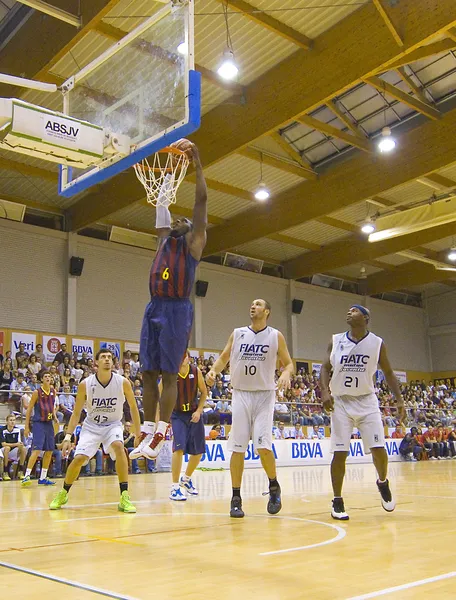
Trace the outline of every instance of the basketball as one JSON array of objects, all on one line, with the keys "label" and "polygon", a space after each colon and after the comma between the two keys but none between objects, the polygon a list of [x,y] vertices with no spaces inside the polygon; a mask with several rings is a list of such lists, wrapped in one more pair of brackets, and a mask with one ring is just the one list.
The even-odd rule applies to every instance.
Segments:
[{"label": "basketball", "polygon": [[179,150],[186,153],[187,156],[189,160],[192,160],[192,155],[191,150],[193,146],[192,142],[185,138],[182,138],[175,142],[170,145],[170,146]]},{"label": "basketball", "polygon": [[218,437],[219,433],[219,432],[215,430],[211,430],[209,433],[209,438],[212,440],[216,439]]}]

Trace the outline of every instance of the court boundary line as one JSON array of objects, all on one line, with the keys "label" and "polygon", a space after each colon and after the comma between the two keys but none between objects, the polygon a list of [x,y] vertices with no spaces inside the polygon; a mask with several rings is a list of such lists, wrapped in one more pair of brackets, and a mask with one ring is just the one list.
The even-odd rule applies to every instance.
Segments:
[{"label": "court boundary line", "polygon": [[435,582],[456,577],[456,571],[448,573],[407,583],[376,591],[348,598],[347,600],[367,600],[399,591],[407,590],[424,585]]},{"label": "court boundary line", "polygon": [[116,593],[111,591],[78,582],[49,574],[10,563],[0,561],[0,567],[20,572],[40,578],[52,581],[71,587],[94,593],[100,595],[118,600],[140,600],[134,597]]}]

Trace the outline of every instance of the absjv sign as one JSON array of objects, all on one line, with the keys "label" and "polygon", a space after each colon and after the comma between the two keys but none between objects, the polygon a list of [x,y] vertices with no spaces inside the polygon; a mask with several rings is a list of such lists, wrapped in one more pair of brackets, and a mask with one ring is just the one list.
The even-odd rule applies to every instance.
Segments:
[{"label": "absjv sign", "polygon": [[94,344],[93,340],[74,338],[72,340],[72,354],[77,353],[78,358],[81,358],[83,353],[86,353],[88,358],[93,358],[94,354]]}]

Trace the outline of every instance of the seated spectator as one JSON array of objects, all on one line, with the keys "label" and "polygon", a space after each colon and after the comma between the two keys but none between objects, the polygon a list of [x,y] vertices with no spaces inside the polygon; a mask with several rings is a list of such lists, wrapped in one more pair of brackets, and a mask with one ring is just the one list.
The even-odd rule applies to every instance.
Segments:
[{"label": "seated spectator", "polygon": [[54,461],[54,476],[58,477],[64,474],[68,465],[70,464],[73,458],[74,454],[75,445],[76,440],[74,434],[72,434],[71,439],[71,447],[70,452],[67,458],[63,459],[61,450],[65,436],[67,432],[68,424],[65,424],[62,431],[58,432],[55,436],[55,449],[53,453]]},{"label": "seated spectator", "polygon": [[278,426],[274,431],[274,435],[275,439],[286,439],[286,434],[284,424],[283,422],[279,422]]},{"label": "seated spectator", "polygon": [[139,354],[135,353],[129,363],[130,367],[131,375],[132,379],[136,378],[140,368]]},{"label": "seated spectator", "polygon": [[73,375],[76,383],[79,384],[80,381],[83,375],[83,369],[81,368],[81,364],[78,360],[75,364],[74,373]]},{"label": "seated spectator", "polygon": [[18,373],[22,374],[24,378],[24,380],[27,378],[28,374],[28,359],[18,359],[18,365],[17,369]]},{"label": "seated spectator", "polygon": [[30,384],[25,386],[23,395],[21,397],[21,415],[24,419],[29,404],[32,396],[33,390],[32,391]]},{"label": "seated spectator", "polygon": [[25,346],[22,342],[19,345],[19,350],[16,354],[15,357],[16,365],[16,369],[19,365],[19,361],[23,360],[24,359],[28,359],[29,355],[25,350]]},{"label": "seated spectator", "polygon": [[207,398],[204,406],[202,415],[204,424],[213,424],[217,419],[217,415],[215,410],[216,404],[211,398]]},{"label": "seated spectator", "polygon": [[434,429],[431,427],[423,434],[424,446],[429,456],[429,460],[437,460],[439,457],[439,449],[435,435]]},{"label": "seated spectator", "polygon": [[11,479],[8,471],[9,460],[14,463],[19,463],[19,479],[24,479],[24,469],[27,452],[23,440],[23,430],[16,426],[16,418],[14,414],[7,415],[6,425],[0,429],[0,446],[2,450],[3,460],[3,480],[8,481]]},{"label": "seated spectator", "polygon": [[41,344],[37,344],[35,352],[34,352],[37,362],[41,364],[42,368],[45,368],[47,365],[47,363],[45,355],[43,351],[42,346]]},{"label": "seated spectator", "polygon": [[[0,371],[0,390],[9,390],[14,378],[13,376],[12,365],[11,359],[4,359],[3,367]],[[0,394],[0,402],[6,403],[8,399],[8,394]]]},{"label": "seated spectator", "polygon": [[22,373],[18,373],[17,378],[13,380],[10,386],[10,395],[9,402],[13,404],[15,408],[16,412],[20,412],[20,405],[21,397],[24,391],[27,386],[25,379]]},{"label": "seated spectator", "polygon": [[212,398],[217,398],[217,399],[221,398],[221,396],[225,394],[225,391],[223,386],[223,382],[219,379],[212,388]]},{"label": "seated spectator", "polygon": [[455,459],[456,457],[456,429],[452,429],[448,434],[447,440],[449,447],[449,451],[452,458]]},{"label": "seated spectator", "polygon": [[225,394],[223,394],[220,399],[216,404],[215,411],[219,418],[221,426],[227,423],[231,424],[232,419],[231,410],[231,404],[227,402],[227,398]]},{"label": "seated spectator", "polygon": [[313,425],[313,426],[312,430],[308,436],[308,439],[313,440],[317,439],[319,440],[324,439],[325,436],[321,429],[319,425]]},{"label": "seated spectator", "polygon": [[302,432],[302,427],[299,422],[297,422],[294,427],[289,433],[289,437],[293,439],[304,439],[305,437],[303,430]]},{"label": "seated spectator", "polygon": [[285,403],[276,402],[274,409],[274,420],[281,421],[282,423],[285,422],[290,422],[291,418],[288,407]]},{"label": "seated spectator", "polygon": [[73,413],[75,405],[75,398],[71,393],[71,389],[69,383],[63,387],[63,394],[60,394],[58,398],[59,406],[58,411],[62,414],[64,423],[67,424],[69,421]]},{"label": "seated spectator", "polygon": [[55,366],[57,366],[57,371],[61,377],[64,373],[65,369],[69,368],[71,372],[70,361],[71,360],[68,355],[65,355],[63,362],[62,362]]},{"label": "seated spectator", "polygon": [[63,373],[60,377],[60,387],[63,388],[67,385],[69,385],[71,377],[71,369],[68,367],[66,367],[63,372]]},{"label": "seated spectator", "polygon": [[394,439],[401,439],[405,437],[404,431],[402,426],[401,425],[397,425],[394,432],[393,432],[391,437]]},{"label": "seated spectator", "polygon": [[41,385],[38,379],[38,376],[33,374],[30,378],[28,384],[32,392],[40,388],[40,384]]},{"label": "seated spectator", "polygon": [[435,433],[436,442],[438,445],[440,459],[451,458],[447,441],[447,434],[445,431],[442,423],[438,423]]},{"label": "seated spectator", "polygon": [[37,374],[41,371],[42,367],[41,363],[37,361],[37,359],[36,354],[32,353],[30,357],[27,367],[30,374],[39,375]]},{"label": "seated spectator", "polygon": [[69,362],[70,358],[71,360],[71,356],[67,351],[67,346],[64,342],[63,344],[62,342],[60,351],[55,355],[54,360],[58,362],[58,366],[59,365],[63,363],[65,358],[67,358]]},{"label": "seated spectator", "polygon": [[51,385],[57,392],[60,388],[60,377],[57,371],[57,366],[54,364],[50,366],[49,371],[49,372],[51,376]]}]

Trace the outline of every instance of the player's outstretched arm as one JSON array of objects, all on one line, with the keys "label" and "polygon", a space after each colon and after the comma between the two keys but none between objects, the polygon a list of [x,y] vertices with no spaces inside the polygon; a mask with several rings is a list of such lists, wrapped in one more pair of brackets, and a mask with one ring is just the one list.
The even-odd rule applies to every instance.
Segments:
[{"label": "player's outstretched arm", "polygon": [[288,350],[285,339],[282,333],[278,331],[278,356],[279,360],[283,367],[283,370],[281,374],[277,384],[279,389],[285,390],[290,388],[290,381],[294,371],[294,365]]},{"label": "player's outstretched arm", "polygon": [[211,369],[206,375],[206,382],[209,386],[213,386],[215,381],[216,375],[220,373],[225,367],[229,360],[234,337],[234,333],[232,333],[224,349],[217,360],[216,360]]},{"label": "player's outstretched arm", "polygon": [[202,373],[199,368],[197,368],[198,378],[198,387],[200,394],[198,406],[196,410],[193,414],[191,420],[193,422],[199,422],[208,395],[207,392],[207,387],[204,380]]},{"label": "player's outstretched arm", "polygon": [[193,213],[192,248],[192,255],[198,260],[200,259],[207,239],[206,231],[207,225],[207,189],[200,158],[196,145],[192,144],[191,150],[193,161],[195,168],[196,179],[195,202]]},{"label": "player's outstretched arm", "polygon": [[330,412],[334,409],[334,400],[330,392],[329,383],[330,383],[331,371],[332,369],[330,360],[332,349],[332,342],[330,342],[327,351],[327,355],[325,360],[322,365],[320,373],[320,386],[322,398],[323,407],[325,411]]},{"label": "player's outstretched arm", "polygon": [[28,437],[30,434],[30,420],[33,408],[38,399],[38,392],[36,389],[32,394],[32,396],[27,409],[25,418],[24,433],[25,437]]},{"label": "player's outstretched arm", "polygon": [[123,386],[123,390],[127,401],[130,408],[133,424],[135,437],[135,444],[136,446],[139,442],[141,434],[141,427],[139,411],[133,391],[130,382],[124,378]]},{"label": "player's outstretched arm", "polygon": [[395,398],[398,410],[398,415],[401,422],[403,422],[406,416],[403,397],[402,396],[399,383],[390,364],[385,344],[382,342],[379,359],[379,365],[385,376],[385,378],[389,387],[392,391]]}]

